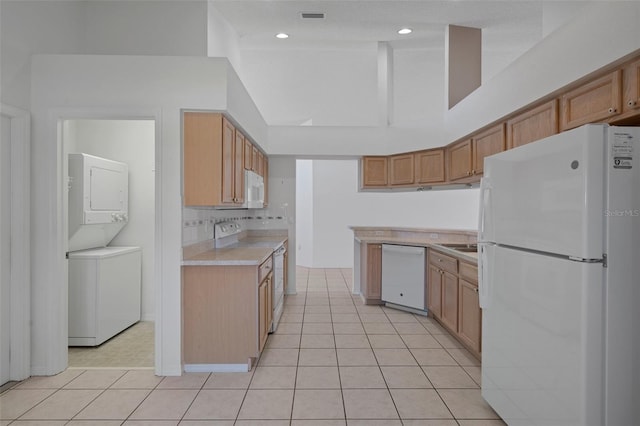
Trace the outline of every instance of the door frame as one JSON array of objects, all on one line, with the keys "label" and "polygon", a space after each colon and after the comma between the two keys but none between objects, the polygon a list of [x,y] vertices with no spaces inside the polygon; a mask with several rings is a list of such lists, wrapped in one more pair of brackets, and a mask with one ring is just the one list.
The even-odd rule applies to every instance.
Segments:
[{"label": "door frame", "polygon": [[[154,278],[154,298],[155,302],[154,313],[155,323],[154,352],[154,361],[156,374],[160,374],[160,366],[162,366],[162,302],[162,270],[161,266],[162,230],[162,177],[161,168],[162,160],[161,151],[162,118],[161,109],[93,108],[56,109],[52,111],[49,130],[55,134],[57,158],[56,163],[58,180],[57,185],[57,201],[60,206],[60,223],[58,227],[60,232],[56,234],[54,244],[60,251],[56,257],[57,265],[55,269],[57,277],[56,282],[60,294],[68,295],[68,269],[65,254],[68,249],[68,229],[65,184],[66,163],[64,157],[65,149],[62,134],[63,122],[69,120],[154,120],[155,199]],[[68,306],[66,298],[56,298],[47,309],[49,318],[61,326],[57,333],[50,333],[45,337],[47,346],[52,349],[48,355],[47,365],[52,368],[44,374],[54,374],[68,368],[68,358],[66,354],[68,343],[68,331],[67,326]]]},{"label": "door frame", "polygon": [[30,208],[30,112],[15,107],[0,103],[0,113],[10,118],[10,156],[11,168],[10,172],[11,180],[10,186],[11,198],[10,214],[11,228],[10,235],[20,234],[20,238],[11,238],[10,245],[10,289],[11,295],[10,330],[10,349],[9,380],[22,380],[30,376],[31,348],[31,297]]}]

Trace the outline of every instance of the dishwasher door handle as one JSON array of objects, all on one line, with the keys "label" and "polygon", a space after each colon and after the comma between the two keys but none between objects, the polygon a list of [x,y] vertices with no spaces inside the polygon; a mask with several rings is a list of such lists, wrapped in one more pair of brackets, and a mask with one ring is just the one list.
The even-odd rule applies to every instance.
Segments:
[{"label": "dishwasher door handle", "polygon": [[392,245],[382,244],[382,252],[399,253],[413,255],[424,255],[425,251],[425,247],[406,246],[396,245]]}]

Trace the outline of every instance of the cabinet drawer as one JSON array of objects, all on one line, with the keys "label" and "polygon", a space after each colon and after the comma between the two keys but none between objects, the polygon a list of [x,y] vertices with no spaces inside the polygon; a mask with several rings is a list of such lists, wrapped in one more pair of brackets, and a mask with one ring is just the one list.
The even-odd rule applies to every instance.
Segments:
[{"label": "cabinet drawer", "polygon": [[452,257],[436,251],[431,250],[429,255],[430,263],[439,268],[446,271],[456,274],[458,273],[458,263],[456,258]]},{"label": "cabinet drawer", "polygon": [[468,281],[472,284],[477,284],[478,278],[478,271],[477,266],[463,262],[459,262],[459,276],[464,279]]},{"label": "cabinet drawer", "polygon": [[272,260],[272,256],[270,256],[267,260],[262,263],[259,268],[258,281],[260,283],[265,279],[272,270],[273,266]]}]

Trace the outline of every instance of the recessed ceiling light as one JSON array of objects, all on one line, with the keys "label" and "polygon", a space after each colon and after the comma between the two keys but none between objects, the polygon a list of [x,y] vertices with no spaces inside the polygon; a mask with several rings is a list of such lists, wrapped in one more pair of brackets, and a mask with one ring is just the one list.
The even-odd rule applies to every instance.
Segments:
[{"label": "recessed ceiling light", "polygon": [[405,35],[412,33],[412,29],[408,28],[403,28],[399,30],[398,29],[398,34]]},{"label": "recessed ceiling light", "polygon": [[284,33],[278,33],[277,35],[276,33],[276,38],[282,39],[286,39],[290,36],[288,34]]}]

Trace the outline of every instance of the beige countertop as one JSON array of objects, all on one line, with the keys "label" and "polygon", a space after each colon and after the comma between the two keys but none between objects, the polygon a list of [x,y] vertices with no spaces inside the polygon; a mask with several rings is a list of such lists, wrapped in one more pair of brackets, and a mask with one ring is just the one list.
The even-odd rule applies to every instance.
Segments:
[{"label": "beige countertop", "polygon": [[415,246],[436,249],[440,251],[471,263],[476,264],[478,256],[476,252],[464,252],[448,247],[442,246],[442,244],[475,244],[477,240],[477,231],[471,230],[461,230],[417,228],[391,227],[355,227],[350,227],[354,232],[355,239],[361,242],[376,244],[391,244]]},{"label": "beige countertop", "polygon": [[210,240],[184,247],[183,248],[183,257],[182,266],[256,266],[262,263],[279,247],[287,240],[286,230],[285,233],[275,233],[271,235],[248,233],[236,241],[223,247],[214,247],[214,241]]}]

